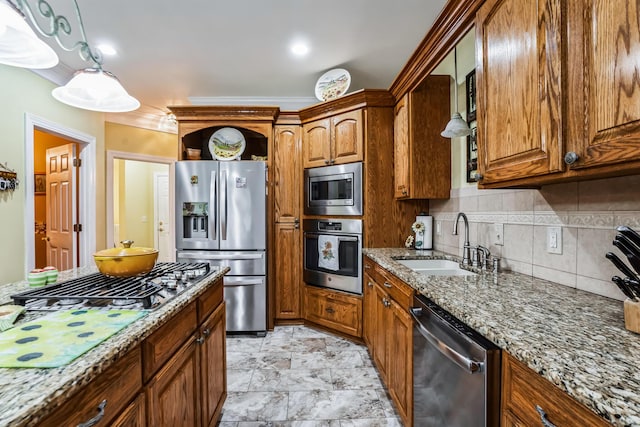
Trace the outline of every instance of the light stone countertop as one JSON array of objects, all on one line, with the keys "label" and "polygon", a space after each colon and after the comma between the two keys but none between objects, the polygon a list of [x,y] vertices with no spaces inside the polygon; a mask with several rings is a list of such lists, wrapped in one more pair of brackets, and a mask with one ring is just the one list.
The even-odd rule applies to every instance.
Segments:
[{"label": "light stone countertop", "polygon": [[[26,426],[34,424],[58,407],[76,392],[112,365],[130,349],[137,345],[166,322],[171,317],[194,300],[230,269],[224,268],[207,276],[181,294],[136,321],[79,357],[69,364],[58,368],[37,369],[15,368],[0,368],[0,426]],[[9,296],[30,289],[26,281],[0,286],[0,305],[13,303]],[[96,272],[96,267],[86,267],[60,272],[58,282]],[[38,314],[27,313],[24,317],[18,319],[18,324],[48,313],[38,311]]]},{"label": "light stone countertop", "polygon": [[617,426],[640,426],[640,336],[625,329],[622,302],[518,273],[504,272],[497,274],[481,273],[476,276],[427,276],[414,272],[394,259],[422,259],[435,258],[456,260],[460,259],[437,251],[419,251],[391,248],[387,249],[364,249],[363,252],[380,265],[518,359],[602,417]]}]

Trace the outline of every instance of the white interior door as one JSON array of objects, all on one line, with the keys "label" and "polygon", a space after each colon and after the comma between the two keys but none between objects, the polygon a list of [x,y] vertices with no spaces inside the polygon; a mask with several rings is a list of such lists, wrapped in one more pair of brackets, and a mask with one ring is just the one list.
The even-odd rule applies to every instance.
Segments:
[{"label": "white interior door", "polygon": [[158,261],[168,262],[173,260],[173,242],[170,231],[172,222],[170,216],[171,212],[170,199],[169,173],[154,173],[154,217],[155,221],[154,236],[154,243],[159,252],[158,255]]}]

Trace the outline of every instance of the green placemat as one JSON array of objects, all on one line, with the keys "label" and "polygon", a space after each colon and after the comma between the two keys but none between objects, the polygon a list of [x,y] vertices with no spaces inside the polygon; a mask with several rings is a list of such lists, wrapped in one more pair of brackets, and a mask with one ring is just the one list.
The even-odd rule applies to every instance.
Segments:
[{"label": "green placemat", "polygon": [[56,312],[15,327],[7,331],[0,333],[0,367],[9,368],[49,368],[62,366],[67,364],[136,320],[148,314],[144,311],[128,310],[107,310],[77,309],[72,310]]}]

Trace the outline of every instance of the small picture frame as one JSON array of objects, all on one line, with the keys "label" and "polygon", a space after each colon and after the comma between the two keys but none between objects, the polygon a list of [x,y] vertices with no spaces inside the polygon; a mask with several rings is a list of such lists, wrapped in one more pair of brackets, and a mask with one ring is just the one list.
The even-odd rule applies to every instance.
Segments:
[{"label": "small picture frame", "polygon": [[468,183],[477,182],[478,157],[477,136],[477,121],[470,122],[471,134],[467,138],[467,149],[466,176],[466,180]]},{"label": "small picture frame", "polygon": [[466,103],[467,119],[467,123],[470,123],[476,120],[476,78],[475,69],[466,75]]},{"label": "small picture frame", "polygon": [[34,173],[34,193],[37,195],[42,195],[46,194],[46,174],[44,173]]}]

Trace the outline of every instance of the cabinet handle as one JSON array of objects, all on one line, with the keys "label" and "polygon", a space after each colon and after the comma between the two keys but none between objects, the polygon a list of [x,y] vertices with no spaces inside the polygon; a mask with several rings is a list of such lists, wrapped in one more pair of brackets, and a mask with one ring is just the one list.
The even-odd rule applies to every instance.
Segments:
[{"label": "cabinet handle", "polygon": [[324,310],[328,313],[331,314],[335,313],[335,310],[333,308],[329,307],[328,307]]},{"label": "cabinet handle", "polygon": [[475,179],[478,181],[479,181],[483,180],[484,176],[480,173],[476,173],[475,175]]},{"label": "cabinet handle", "polygon": [[369,287],[373,287],[373,283],[370,281],[369,280],[368,285]]},{"label": "cabinet handle", "polygon": [[387,288],[392,288],[393,286],[387,282],[384,282],[384,286]]},{"label": "cabinet handle", "polygon": [[545,411],[538,405],[536,405],[536,410],[539,414],[540,416],[541,424],[545,427],[557,427],[547,419],[547,415]]},{"label": "cabinet handle", "polygon": [[205,338],[204,337],[200,337],[196,339],[196,343],[201,345],[204,344],[205,340]]},{"label": "cabinet handle", "polygon": [[210,329],[206,328],[208,329],[203,330],[202,335],[203,333],[204,337],[209,337],[211,333]]},{"label": "cabinet handle", "polygon": [[579,155],[577,153],[573,152],[567,152],[564,157],[564,161],[567,165],[571,165],[573,164],[579,159]]},{"label": "cabinet handle", "polygon": [[99,422],[101,421],[104,416],[105,409],[107,402],[106,398],[99,404],[97,408],[98,410],[98,414],[94,417],[83,423],[78,424],[78,427],[90,427],[95,425]]},{"label": "cabinet handle", "polygon": [[331,164],[330,163],[330,160],[326,160],[323,162],[327,165]]},{"label": "cabinet handle", "polygon": [[364,267],[366,269],[370,269],[371,267],[371,265],[367,264],[365,264]]}]

